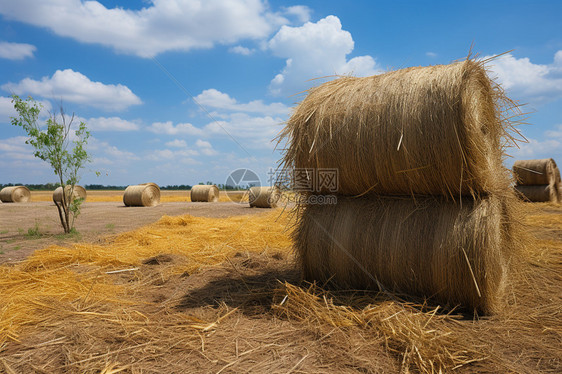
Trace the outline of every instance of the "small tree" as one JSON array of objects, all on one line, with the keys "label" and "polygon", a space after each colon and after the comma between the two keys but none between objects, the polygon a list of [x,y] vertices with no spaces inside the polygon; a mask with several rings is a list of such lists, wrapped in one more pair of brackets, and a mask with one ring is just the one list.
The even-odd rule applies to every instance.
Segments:
[{"label": "small tree", "polygon": [[[12,95],[12,102],[20,117],[11,117],[11,125],[20,126],[25,130],[29,137],[25,144],[31,144],[35,148],[34,156],[50,164],[58,178],[63,191],[62,196],[62,202],[55,202],[58,210],[60,220],[65,233],[73,231],[75,218],[80,214],[80,206],[84,199],[74,197],[74,189],[79,180],[78,173],[90,159],[85,149],[90,134],[87,130],[85,122],[81,122],[74,132],[73,140],[71,140],[71,130],[74,120],[74,114],[68,119],[61,104],[59,113],[50,113],[46,123],[46,129],[42,130],[38,124],[38,119],[42,105],[38,103],[31,97],[24,101],[18,95]],[[69,151],[70,143],[74,144],[74,148]]]}]

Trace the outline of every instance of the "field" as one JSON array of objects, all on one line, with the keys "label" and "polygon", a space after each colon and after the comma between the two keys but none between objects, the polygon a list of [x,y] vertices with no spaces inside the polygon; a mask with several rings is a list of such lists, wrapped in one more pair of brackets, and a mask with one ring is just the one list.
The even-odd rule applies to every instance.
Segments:
[{"label": "field", "polygon": [[229,373],[248,372],[289,373],[370,373],[415,372],[560,373],[560,350],[562,346],[562,208],[552,204],[525,204],[525,224],[532,236],[519,264],[514,263],[505,310],[492,317],[477,317],[443,309],[415,298],[364,291],[328,291],[318,285],[301,282],[290,244],[291,215],[281,209],[253,209],[239,203],[188,203],[185,192],[163,192],[162,205],[152,208],[123,208],[116,192],[91,193],[76,226],[81,236],[60,237],[55,208],[48,200],[49,195],[33,194],[33,204],[0,204],[0,243],[4,265],[0,266],[0,294],[4,302],[0,308],[0,372],[13,373]]}]

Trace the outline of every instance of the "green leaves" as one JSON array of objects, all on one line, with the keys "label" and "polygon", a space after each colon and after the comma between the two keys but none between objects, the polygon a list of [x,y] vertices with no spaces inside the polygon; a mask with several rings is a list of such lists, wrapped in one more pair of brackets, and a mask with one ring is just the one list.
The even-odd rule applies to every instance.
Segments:
[{"label": "green leaves", "polygon": [[[79,179],[79,171],[91,160],[85,148],[90,134],[85,123],[81,121],[77,128],[73,126],[74,114],[68,119],[61,104],[59,113],[50,113],[46,123],[46,129],[42,130],[38,124],[39,117],[42,105],[29,96],[25,101],[16,95],[12,95],[12,102],[19,116],[10,118],[12,125],[22,127],[29,137],[25,142],[34,148],[34,156],[50,164],[64,191],[67,184],[72,192]],[[80,214],[80,205],[84,199],[74,199],[71,193],[69,200],[63,197],[63,204],[57,204],[62,226],[67,233],[72,230],[75,218]],[[73,148],[69,149],[72,143]],[[71,135],[74,130],[74,136]]]}]

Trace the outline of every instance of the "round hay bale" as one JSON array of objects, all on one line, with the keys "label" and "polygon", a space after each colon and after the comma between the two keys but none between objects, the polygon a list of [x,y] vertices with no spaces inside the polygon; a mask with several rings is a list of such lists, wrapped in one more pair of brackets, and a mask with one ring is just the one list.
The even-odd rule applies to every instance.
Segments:
[{"label": "round hay bale", "polygon": [[562,193],[559,191],[562,187],[562,180],[560,180],[560,168],[559,170],[557,166],[555,169],[554,167],[554,191],[556,191],[556,199],[560,204],[562,201]]},{"label": "round hay bale", "polygon": [[[87,192],[86,191],[82,186],[76,185],[74,187],[73,193],[74,199],[77,199],[81,198],[85,200],[87,196]],[[62,203],[62,187],[58,187],[53,193],[53,202],[57,203]],[[70,197],[70,189],[72,188],[69,185],[65,186],[66,196],[67,201]]]},{"label": "round hay bale", "polygon": [[557,202],[558,200],[559,188],[551,185],[516,185],[514,188],[518,196],[523,200],[531,202]]},{"label": "round hay bale", "polygon": [[249,201],[250,207],[267,208],[275,208],[281,196],[281,191],[276,185],[271,187],[251,187],[249,190]]},{"label": "round hay bale", "polygon": [[219,202],[219,188],[215,185],[194,185],[191,190],[191,202]]},{"label": "round hay bale", "polygon": [[128,186],[125,191],[123,197],[123,203],[127,206],[142,206],[146,207],[155,206],[159,204],[160,200],[160,190],[159,186],[153,183],[144,183],[146,184],[132,185]]},{"label": "round hay bale", "polygon": [[283,162],[285,168],[337,169],[339,173],[339,186],[336,193],[346,195],[359,195],[367,193],[390,195],[411,195],[416,194],[449,196],[470,195],[506,190],[509,186],[506,170],[502,165],[502,137],[507,134],[507,124],[498,114],[505,101],[500,89],[489,79],[482,64],[471,60],[445,65],[409,68],[370,77],[343,77],[323,84],[310,90],[306,98],[297,106],[286,127],[280,135],[280,139],[289,139]]},{"label": "round hay bale", "polygon": [[25,203],[29,202],[31,198],[31,194],[28,188],[24,186],[12,186],[10,187],[4,187],[0,192],[0,200],[5,203]]},{"label": "round hay bale", "polygon": [[546,159],[520,160],[514,162],[513,169],[513,173],[518,185],[545,185],[554,184],[556,179],[556,172],[557,166],[555,162],[551,157]]},{"label": "round hay bale", "polygon": [[379,283],[388,291],[431,297],[450,306],[460,305],[487,314],[495,312],[500,308],[509,258],[507,251],[513,248],[513,232],[509,218],[510,208],[505,199],[492,196],[480,199],[465,198],[456,203],[437,197],[399,198],[369,196],[353,198],[339,196],[337,204],[327,205],[309,205],[301,213],[297,227],[293,234],[296,252],[300,258],[305,279],[309,281],[328,282],[347,289],[378,289]]}]

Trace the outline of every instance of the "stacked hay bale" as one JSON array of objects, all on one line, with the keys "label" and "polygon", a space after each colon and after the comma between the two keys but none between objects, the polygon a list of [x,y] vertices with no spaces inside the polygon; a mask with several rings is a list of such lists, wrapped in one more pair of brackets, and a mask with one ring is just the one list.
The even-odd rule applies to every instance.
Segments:
[{"label": "stacked hay bale", "polygon": [[28,188],[24,186],[12,186],[10,187],[4,187],[0,192],[0,200],[4,203],[25,203],[29,202],[31,198],[31,194]]},{"label": "stacked hay bale", "polygon": [[516,182],[515,189],[522,199],[533,202],[560,202],[562,197],[560,193],[560,172],[555,162],[551,157],[547,159],[519,160],[514,163],[513,168],[513,172]]},{"label": "stacked hay bale", "polygon": [[[72,193],[74,201],[76,199],[83,199],[85,200],[87,196],[87,193],[84,187],[77,185],[75,185]],[[62,193],[63,189],[62,187],[58,187],[53,193],[53,202],[56,203],[62,203]],[[65,193],[67,201],[70,197],[70,194],[71,186],[67,185],[66,187],[65,185]]]},{"label": "stacked hay bale", "polygon": [[190,197],[192,202],[219,202],[219,188],[215,185],[196,185],[192,187]]},{"label": "stacked hay bale", "polygon": [[154,183],[145,183],[143,184],[135,185],[131,185],[127,187],[124,193],[123,198],[123,202],[125,206],[138,206],[149,207],[158,205],[160,201],[160,189],[158,185]]},{"label": "stacked hay bale", "polygon": [[295,110],[280,138],[289,138],[283,161],[284,167],[310,171],[310,178],[317,178],[321,170],[338,170],[337,204],[328,205],[310,204],[330,191],[321,185],[302,193],[296,227],[293,236],[305,279],[310,281],[329,282],[341,287],[362,289],[371,288],[424,296],[451,305],[460,305],[484,313],[492,313],[499,308],[510,255],[515,240],[512,222],[513,195],[507,170],[502,165],[502,138],[508,133],[499,113],[506,99],[499,88],[488,77],[481,63],[469,60],[449,65],[410,68],[365,78],[343,77],[314,88]]},{"label": "stacked hay bale", "polygon": [[249,190],[249,203],[250,207],[267,208],[276,208],[281,196],[281,190],[276,186],[272,186],[270,187],[251,187]]}]

